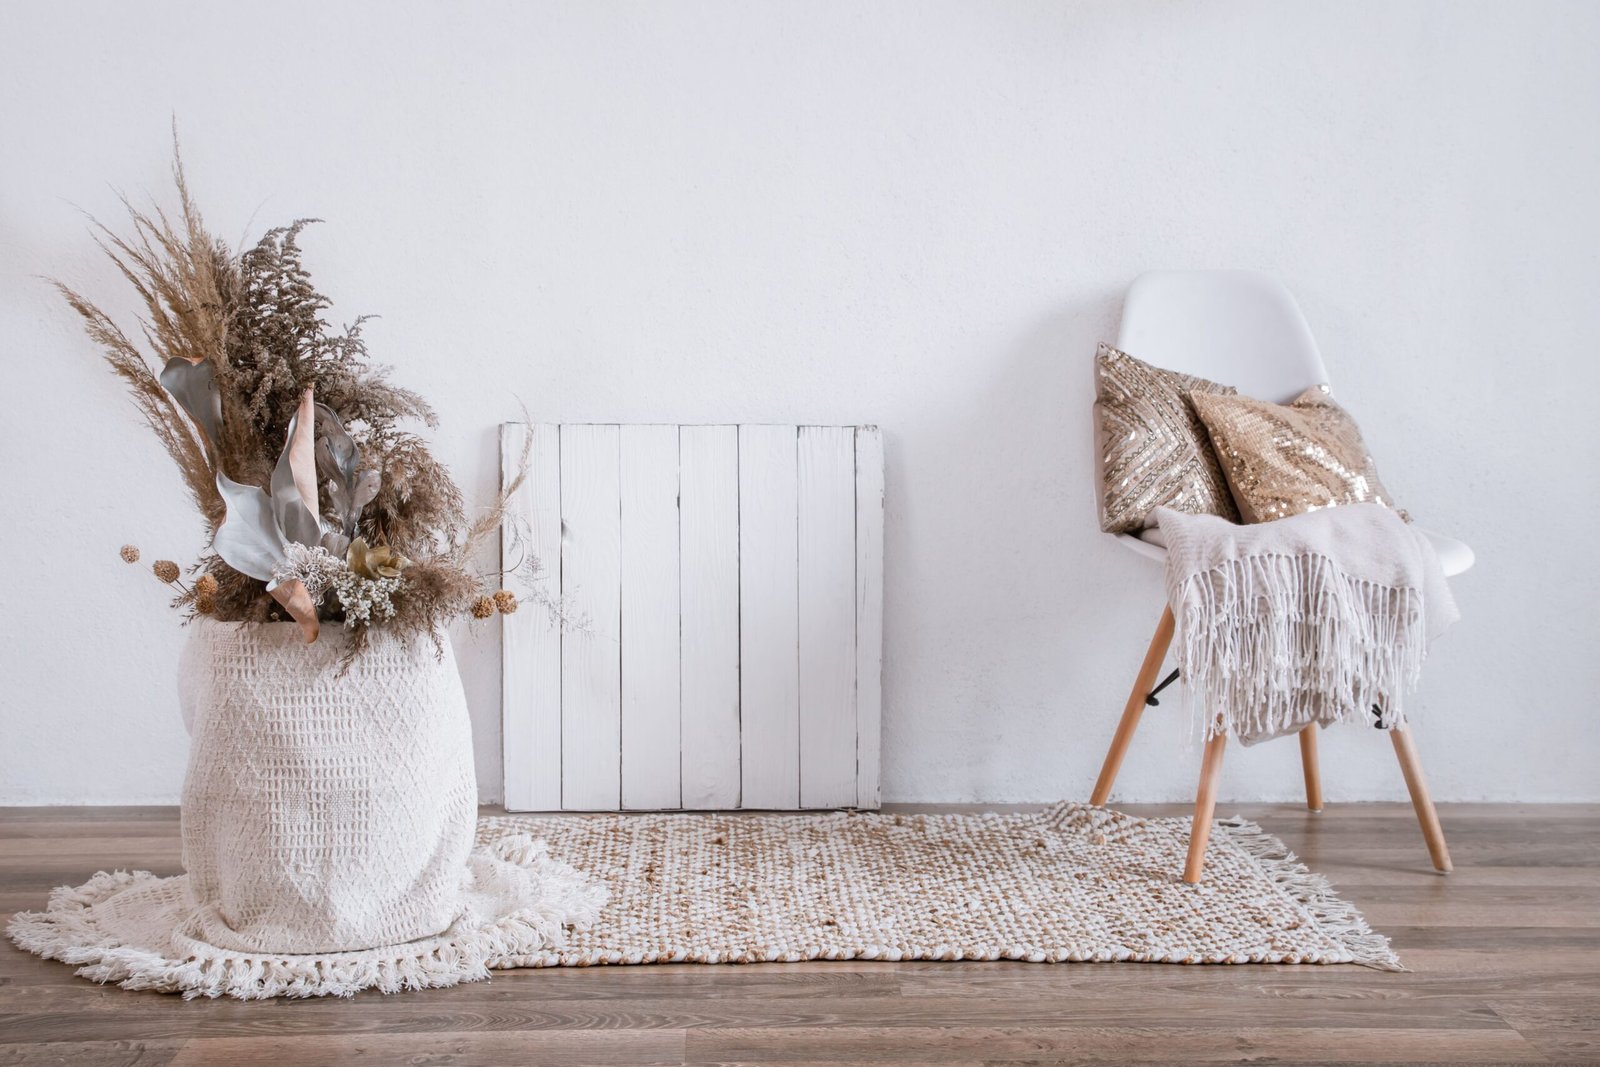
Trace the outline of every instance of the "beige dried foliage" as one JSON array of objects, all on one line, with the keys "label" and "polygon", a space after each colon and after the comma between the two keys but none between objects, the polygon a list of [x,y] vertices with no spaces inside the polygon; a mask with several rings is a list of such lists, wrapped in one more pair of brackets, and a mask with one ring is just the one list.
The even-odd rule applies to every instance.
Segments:
[{"label": "beige dried foliage", "polygon": [[[450,620],[483,611],[508,610],[487,594],[503,584],[504,574],[480,575],[475,562],[500,530],[509,501],[526,476],[531,436],[516,471],[491,506],[469,518],[462,493],[421,437],[399,425],[408,419],[435,426],[434,412],[419,395],[390,383],[385,370],[371,365],[360,318],[339,329],[323,319],[330,302],[313,285],[297,241],[311,219],[270,230],[238,256],[207,231],[187,185],[175,138],[173,172],[179,206],[175,214],[139,208],[123,197],[130,227],[124,236],[93,219],[97,243],[139,296],[141,347],[107,313],[65,283],[53,283],[83,320],[87,331],[176,465],[213,535],[226,513],[215,483],[219,472],[247,485],[266,487],[284,444],[289,418],[307,387],[341,418],[361,449],[364,463],[381,474],[380,490],[358,520],[356,535],[411,558],[390,619],[378,624],[405,634],[439,634]],[[262,581],[240,574],[209,550],[198,563],[199,578],[173,600],[179,607],[227,621],[258,622],[284,617]],[[209,443],[159,382],[160,369],[172,358],[211,363],[222,406],[221,440]],[[529,596],[565,622],[558,600],[537,591]],[[320,605],[324,621],[344,622],[335,597]],[[365,645],[367,624],[354,625],[353,654]],[[527,574],[539,574],[538,560],[528,558]],[[325,516],[330,508],[325,491],[321,503]]]},{"label": "beige dried foliage", "polygon": [[[134,405],[176,465],[195,504],[213,532],[226,512],[215,482],[215,474],[198,433],[157,378],[160,373],[105,312],[61,281],[51,282],[84,321],[86,334],[98,345],[107,364],[125,382]],[[145,331],[158,355],[165,345],[180,346],[183,339],[163,337],[154,328]],[[108,252],[126,276],[132,274],[132,267],[120,261],[114,252]],[[155,299],[176,298],[179,294],[169,292]],[[137,283],[142,292],[151,292],[146,283]],[[149,284],[160,285],[159,279],[152,279]]]}]

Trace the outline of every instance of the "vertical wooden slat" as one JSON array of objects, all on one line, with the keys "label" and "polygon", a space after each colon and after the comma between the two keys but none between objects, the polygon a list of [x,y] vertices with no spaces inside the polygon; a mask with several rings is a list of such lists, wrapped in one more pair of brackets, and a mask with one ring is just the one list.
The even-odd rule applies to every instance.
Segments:
[{"label": "vertical wooden slat", "polygon": [[681,699],[682,742],[681,761],[683,807],[694,809],[723,809],[740,807],[739,465],[736,426],[685,426],[680,429]]},{"label": "vertical wooden slat", "polygon": [[856,663],[857,801],[862,808],[880,807],[882,627],[883,620],[884,455],[882,434],[877,427],[860,427],[855,430]]},{"label": "vertical wooden slat", "polygon": [[741,792],[745,808],[795,808],[799,802],[797,526],[797,428],[792,426],[740,426],[739,437],[741,700]]},{"label": "vertical wooden slat", "polygon": [[[552,811],[561,807],[561,630],[545,613],[531,608],[502,618],[502,730],[504,801],[509,810]],[[527,477],[511,499],[501,538],[501,568],[509,572],[525,566],[533,556],[545,569],[540,581],[551,596],[558,596],[561,589],[559,429],[553,424],[504,424],[501,431],[502,486],[514,477],[528,437],[532,436]]]},{"label": "vertical wooden slat", "polygon": [[855,579],[856,553],[854,433],[849,427],[800,427],[798,437],[798,631],[800,734],[800,806],[807,808],[855,806],[857,800],[856,779],[857,730],[855,704]]},{"label": "vertical wooden slat", "polygon": [[562,643],[562,808],[577,810],[616,810],[620,805],[620,659],[619,655],[620,545],[619,427],[612,425],[563,425],[560,430],[560,469],[563,525],[562,588],[574,614],[588,621],[586,631],[565,633]]},{"label": "vertical wooden slat", "polygon": [[627,425],[620,430],[621,558],[621,805],[626,809],[680,808],[679,606],[678,427],[674,425]]}]

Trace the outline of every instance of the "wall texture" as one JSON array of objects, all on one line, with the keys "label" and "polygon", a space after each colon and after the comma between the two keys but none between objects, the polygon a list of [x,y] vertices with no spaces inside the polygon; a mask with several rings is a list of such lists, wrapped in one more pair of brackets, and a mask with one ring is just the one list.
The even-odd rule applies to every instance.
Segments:
[{"label": "wall texture", "polygon": [[[371,311],[373,349],[441,410],[437,447],[480,502],[495,484],[495,427],[524,401],[540,420],[879,422],[888,436],[884,786],[890,801],[1015,801],[1086,796],[1161,601],[1158,573],[1097,532],[1092,511],[1088,365],[1097,340],[1114,336],[1123,288],[1149,267],[1244,266],[1279,273],[1296,293],[1397,497],[1427,524],[1465,536],[1480,561],[1456,586],[1465,619],[1437,645],[1416,706],[1423,755],[1441,799],[1600,800],[1595,552],[1600,328],[1600,7],[1586,3],[434,3],[107,3],[10,4],[0,45],[0,342],[4,347],[0,536],[0,803],[165,802],[177,798],[187,750],[172,679],[182,634],[157,585],[116,560],[125,540],[152,556],[192,557],[200,534],[166,461],[41,275],[62,277],[123,311],[132,303],[90,243],[81,211],[116,219],[115,191],[167,198],[168,121],[180,123],[191,179],[216,232],[239,241],[300,215],[325,218],[304,243],[340,320]],[[1199,759],[1167,707],[1149,716],[1118,791],[1129,800],[1187,799]],[[492,625],[458,632],[485,798],[499,797],[498,633]],[[1325,738],[1325,776],[1332,801],[1404,796],[1387,743],[1354,727]],[[1224,792],[1239,800],[1299,794],[1295,745],[1230,752]]]}]

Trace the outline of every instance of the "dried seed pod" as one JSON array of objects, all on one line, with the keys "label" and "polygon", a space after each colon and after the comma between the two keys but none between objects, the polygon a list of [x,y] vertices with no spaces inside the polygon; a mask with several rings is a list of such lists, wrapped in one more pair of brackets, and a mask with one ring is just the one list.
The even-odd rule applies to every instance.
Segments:
[{"label": "dried seed pod", "polygon": [[209,574],[203,574],[195,581],[194,588],[197,597],[201,596],[214,597],[220,587],[216,578]]},{"label": "dried seed pod", "polygon": [[175,582],[179,577],[181,572],[177,563],[170,560],[158,560],[152,566],[152,571],[157,578],[165,583]]},{"label": "dried seed pod", "polygon": [[473,617],[477,619],[484,619],[496,614],[496,605],[494,599],[488,596],[479,596],[473,603],[470,610]]},{"label": "dried seed pod", "polygon": [[140,558],[140,551],[137,546],[130,544],[125,544],[120,548],[119,553],[120,557],[127,563],[134,564],[138,562]]},{"label": "dried seed pod", "polygon": [[509,615],[516,611],[519,605],[516,595],[509,590],[501,589],[493,594],[493,602],[500,613]]}]

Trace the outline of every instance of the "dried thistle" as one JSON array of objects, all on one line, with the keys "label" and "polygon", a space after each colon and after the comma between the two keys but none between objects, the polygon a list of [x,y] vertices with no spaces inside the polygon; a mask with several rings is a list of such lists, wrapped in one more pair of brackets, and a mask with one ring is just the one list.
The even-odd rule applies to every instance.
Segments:
[{"label": "dried thistle", "polygon": [[156,578],[164,583],[171,584],[179,579],[181,572],[177,563],[170,560],[156,560],[152,566],[152,571]]},{"label": "dried thistle", "polygon": [[202,615],[213,615],[216,610],[216,601],[213,595],[205,594],[197,594],[193,601],[193,606],[196,613]]},{"label": "dried thistle", "polygon": [[129,544],[125,544],[120,548],[119,553],[122,560],[129,564],[135,564],[139,562],[140,558],[140,551],[135,545]]},{"label": "dried thistle", "polygon": [[501,614],[514,614],[519,605],[518,599],[514,593],[506,589],[500,589],[493,594],[493,600],[496,607]]},{"label": "dried thistle", "polygon": [[216,578],[209,574],[201,574],[194,582],[194,592],[197,598],[201,597],[214,598],[219,589],[219,584]]},{"label": "dried thistle", "polygon": [[472,603],[470,611],[473,617],[480,620],[493,616],[496,612],[496,603],[494,599],[488,596],[480,596]]}]

